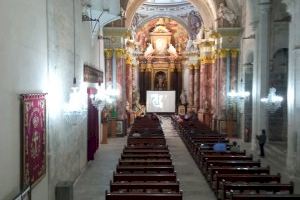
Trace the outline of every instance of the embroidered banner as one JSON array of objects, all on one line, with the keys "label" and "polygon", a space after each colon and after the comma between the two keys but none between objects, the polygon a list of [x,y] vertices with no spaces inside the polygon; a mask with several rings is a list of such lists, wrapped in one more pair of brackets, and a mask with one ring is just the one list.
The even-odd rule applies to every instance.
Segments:
[{"label": "embroidered banner", "polygon": [[46,105],[45,94],[21,94],[22,110],[23,115],[22,118],[22,165],[22,183],[23,188],[30,185],[35,185],[45,176],[46,172]]}]

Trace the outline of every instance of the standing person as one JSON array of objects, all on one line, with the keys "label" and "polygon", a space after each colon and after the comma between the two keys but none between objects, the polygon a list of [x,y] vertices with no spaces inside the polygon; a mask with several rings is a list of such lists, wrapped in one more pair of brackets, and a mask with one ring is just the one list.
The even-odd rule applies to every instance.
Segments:
[{"label": "standing person", "polygon": [[263,157],[265,156],[264,151],[264,146],[266,142],[266,133],[264,129],[263,128],[261,135],[256,135],[256,137],[258,141],[260,148],[260,156]]}]

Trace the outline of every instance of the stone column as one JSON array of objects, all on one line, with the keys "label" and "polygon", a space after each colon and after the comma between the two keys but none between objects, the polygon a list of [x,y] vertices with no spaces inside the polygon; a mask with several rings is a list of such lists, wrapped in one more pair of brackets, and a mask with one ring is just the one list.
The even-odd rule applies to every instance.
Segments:
[{"label": "stone column", "polygon": [[228,50],[226,49],[220,49],[219,52],[219,63],[217,75],[218,75],[218,114],[219,120],[225,120],[224,115],[226,111],[226,95],[227,97],[226,90],[226,72],[227,72],[226,68],[227,62]]},{"label": "stone column", "polygon": [[[113,50],[111,49],[106,49],[104,50],[105,62],[105,83],[111,82],[111,84],[113,80],[112,79],[112,75],[113,71],[112,68],[112,64]],[[107,88],[107,85],[106,86]]]},{"label": "stone column", "polygon": [[145,86],[145,75],[146,65],[145,61],[140,61],[139,72],[139,86],[140,98],[140,102],[141,104],[145,104],[146,100],[145,97],[146,99]]},{"label": "stone column", "polygon": [[188,105],[189,109],[192,109],[193,105],[194,95],[194,90],[193,92],[194,86],[193,87],[194,81],[194,65],[190,64],[189,67],[189,78],[188,82],[189,84],[188,99]]},{"label": "stone column", "polygon": [[252,137],[251,146],[252,150],[255,150],[257,141],[255,135],[260,134],[262,129],[266,129],[267,135],[268,133],[267,113],[266,110],[261,102],[261,98],[266,97],[268,92],[269,63],[269,44],[268,40],[269,36],[270,14],[270,7],[271,5],[269,0],[261,0],[259,6],[259,19],[258,26],[256,30],[256,62],[254,62],[253,83],[253,92],[252,90],[253,97],[252,130]]},{"label": "stone column", "polygon": [[214,52],[213,59],[212,67],[211,89],[211,106],[212,122],[212,129],[215,130],[217,129],[217,106],[217,84],[218,86],[217,80],[218,82],[217,73],[217,61],[218,57],[217,56],[217,52]]},{"label": "stone column", "polygon": [[119,91],[119,95],[118,97],[116,107],[117,105],[117,117],[119,120],[123,120],[125,116],[126,100],[126,98],[125,87],[123,87],[125,80],[125,57],[125,49],[115,49],[116,61],[117,70],[116,71],[116,87]]},{"label": "stone column", "polygon": [[197,111],[199,108],[199,84],[200,80],[199,80],[200,78],[199,73],[200,75],[200,71],[199,68],[200,70],[199,64],[196,64],[194,68],[194,107]]},{"label": "stone column", "polygon": [[289,52],[288,75],[288,89],[287,93],[288,117],[288,135],[287,158],[287,168],[290,175],[292,177],[296,176],[298,179],[300,176],[300,36],[299,38],[300,32],[300,1],[294,0],[282,0],[287,6],[287,10],[291,16],[291,21],[289,27]]},{"label": "stone column", "polygon": [[180,101],[180,96],[183,89],[183,82],[182,84],[183,78],[182,67],[181,62],[176,64],[177,78],[177,87],[176,94],[177,104],[178,104],[182,103]]},{"label": "stone column", "polygon": [[231,57],[230,74],[230,90],[233,90],[238,91],[237,82],[238,84],[238,56],[239,50],[237,49],[231,49]]},{"label": "stone column", "polygon": [[176,81],[175,65],[174,60],[171,60],[169,66],[170,71],[169,69],[170,75],[169,73],[170,78],[169,81],[170,81],[168,85],[168,90],[174,90],[176,89],[176,85],[174,81]]},{"label": "stone column", "polygon": [[147,62],[145,74],[145,94],[146,96],[146,91],[149,90],[151,90],[151,76],[152,66],[152,62],[151,60],[147,60]]},{"label": "stone column", "polygon": [[133,89],[132,91],[133,85],[133,78],[132,74],[133,76],[132,69],[132,60],[130,56],[131,55],[127,55],[126,62],[126,94],[127,100],[129,104],[129,109],[132,110],[132,104],[133,102],[132,97]]}]

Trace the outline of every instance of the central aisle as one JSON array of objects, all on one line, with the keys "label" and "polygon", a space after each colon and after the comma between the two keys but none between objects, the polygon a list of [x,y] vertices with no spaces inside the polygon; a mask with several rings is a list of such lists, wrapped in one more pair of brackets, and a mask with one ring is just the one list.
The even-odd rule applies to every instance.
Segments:
[{"label": "central aisle", "polygon": [[215,200],[216,198],[213,192],[210,188],[205,179],[201,173],[187,149],[171,123],[171,119],[168,117],[160,117],[162,123],[161,126],[162,126],[169,149],[172,156],[173,164],[177,173],[177,176],[180,182],[180,186],[183,191],[183,200]]},{"label": "central aisle", "polygon": [[[74,200],[105,200],[105,190],[109,189],[109,182],[112,178],[122,151],[127,140],[127,136],[123,138],[109,138],[109,144],[102,144],[95,156],[95,160],[87,165],[86,169],[77,181],[74,187]],[[213,192],[210,188],[194,162],[188,151],[171,123],[171,119],[168,117],[160,117],[162,124],[162,126],[169,149],[172,156],[174,166],[177,173],[177,177],[180,181],[180,187],[183,191],[183,200],[214,200],[216,199]]]}]

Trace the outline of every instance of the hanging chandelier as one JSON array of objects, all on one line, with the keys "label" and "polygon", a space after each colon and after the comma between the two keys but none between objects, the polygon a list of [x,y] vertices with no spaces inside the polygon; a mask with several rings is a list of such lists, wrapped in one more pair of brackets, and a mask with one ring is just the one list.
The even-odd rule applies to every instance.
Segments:
[{"label": "hanging chandelier", "polygon": [[93,106],[94,106],[99,110],[100,110],[106,105],[111,105],[112,103],[116,101],[116,99],[119,95],[119,93],[120,93],[118,89],[113,89],[112,85],[109,85],[106,90],[103,83],[101,86],[96,87],[98,93],[90,95],[90,98],[92,102]]},{"label": "hanging chandelier", "polygon": [[281,106],[282,100],[283,102],[283,97],[281,96],[276,95],[276,89],[273,87],[269,89],[269,93],[267,97],[263,98],[261,98],[261,101],[266,108],[270,113],[273,113],[277,111]]}]

